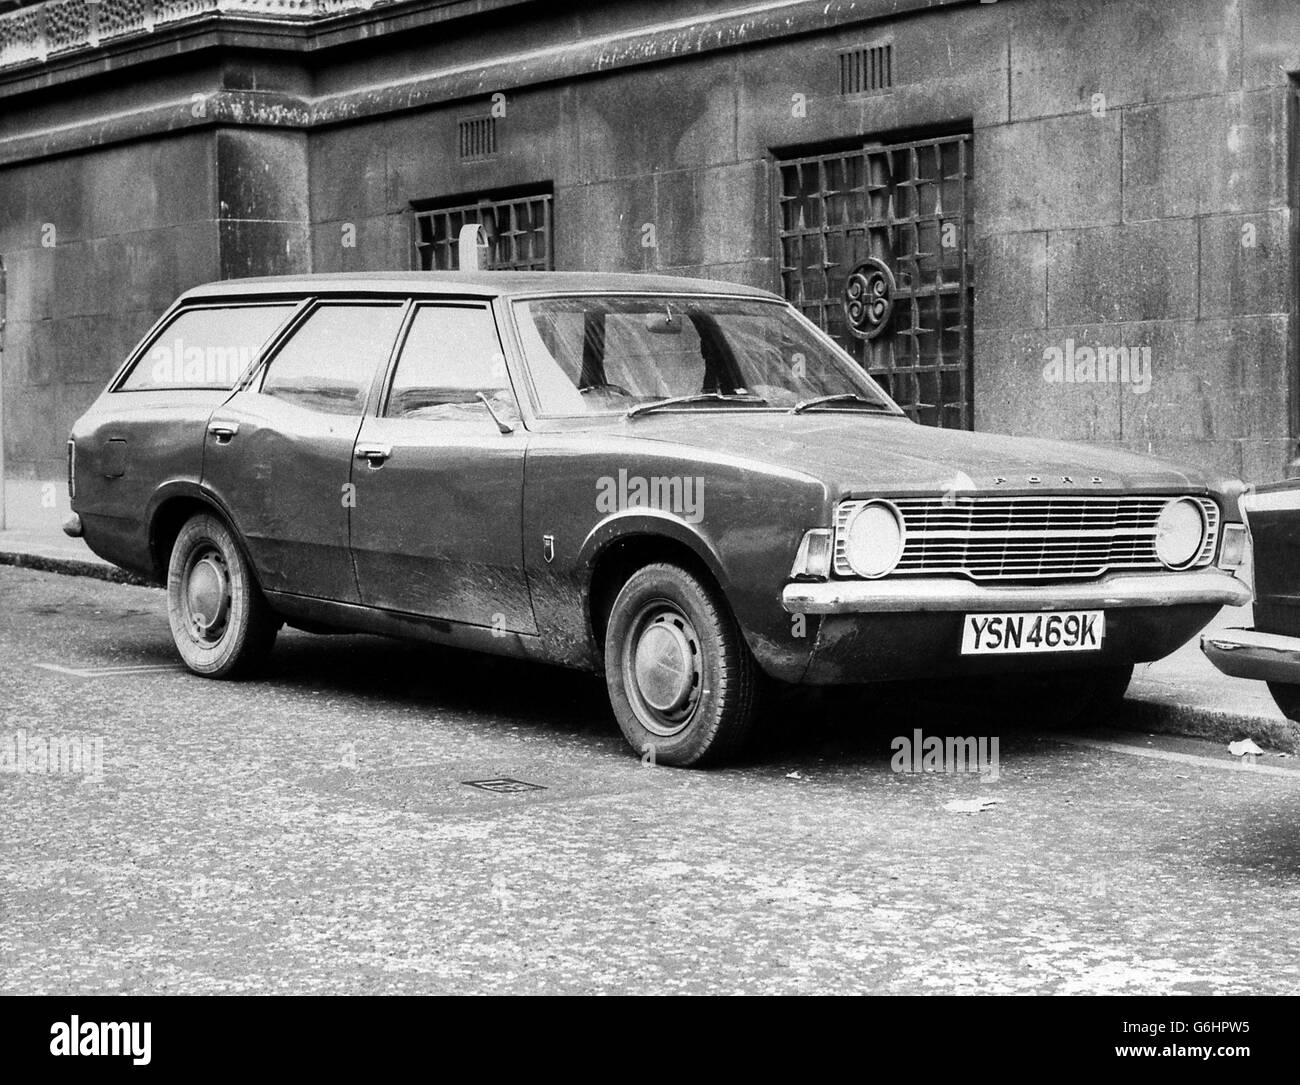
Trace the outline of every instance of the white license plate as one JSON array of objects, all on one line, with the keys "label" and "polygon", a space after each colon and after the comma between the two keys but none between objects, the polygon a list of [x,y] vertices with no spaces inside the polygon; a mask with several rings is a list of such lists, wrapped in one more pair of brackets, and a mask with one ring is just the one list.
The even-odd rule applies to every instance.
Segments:
[{"label": "white license plate", "polygon": [[962,655],[1077,651],[1096,651],[1101,649],[1104,634],[1105,612],[1084,611],[972,614],[965,615],[961,651]]}]

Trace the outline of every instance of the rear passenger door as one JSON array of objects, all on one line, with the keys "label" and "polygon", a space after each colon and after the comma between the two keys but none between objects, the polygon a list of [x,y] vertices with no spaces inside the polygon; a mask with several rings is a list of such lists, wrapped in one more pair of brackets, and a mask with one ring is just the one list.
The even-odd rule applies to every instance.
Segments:
[{"label": "rear passenger door", "polygon": [[[511,632],[536,633],[522,556],[521,509],[526,440],[491,309],[487,304],[433,303],[416,305],[387,389],[372,416],[365,418],[357,443],[353,471],[357,506],[352,511],[352,545],[363,603],[367,605]],[[497,415],[513,431],[504,434],[478,395],[489,398]]]},{"label": "rear passenger door", "polygon": [[359,595],[349,552],[349,516],[354,500],[349,476],[353,450],[372,387],[387,364],[407,306],[403,301],[346,302],[323,300],[306,311],[249,385],[236,392],[209,420],[203,479],[230,511],[265,590],[356,603]]}]

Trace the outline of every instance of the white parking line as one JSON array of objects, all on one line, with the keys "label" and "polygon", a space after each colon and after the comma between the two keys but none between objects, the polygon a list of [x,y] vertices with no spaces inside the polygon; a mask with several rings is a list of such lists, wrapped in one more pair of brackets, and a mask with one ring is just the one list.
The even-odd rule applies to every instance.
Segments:
[{"label": "white parking line", "polygon": [[1100,741],[1069,735],[1048,736],[1064,744],[1085,747],[1097,750],[1222,770],[1284,777],[1300,783],[1300,770],[1259,764],[1249,764],[1234,760],[1226,760],[1199,755],[1133,746],[1120,743]]},{"label": "white parking line", "polygon": [[93,668],[72,668],[54,664],[37,662],[35,666],[58,673],[84,678],[93,678],[126,675],[169,672],[181,669],[179,665],[171,664],[113,666]]}]

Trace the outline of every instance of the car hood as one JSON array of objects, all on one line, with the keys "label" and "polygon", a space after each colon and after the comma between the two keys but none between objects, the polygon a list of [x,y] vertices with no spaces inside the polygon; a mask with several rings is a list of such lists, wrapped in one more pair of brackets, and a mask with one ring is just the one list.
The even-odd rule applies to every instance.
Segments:
[{"label": "car hood", "polygon": [[1083,492],[1111,489],[1157,491],[1219,489],[1223,480],[1188,467],[1181,467],[1147,456],[1087,444],[920,426],[902,418],[831,412],[792,414],[694,411],[643,416],[627,421],[630,435],[729,457],[740,457],[816,477],[838,496],[852,496],[857,490],[873,493],[961,489],[979,491]]}]

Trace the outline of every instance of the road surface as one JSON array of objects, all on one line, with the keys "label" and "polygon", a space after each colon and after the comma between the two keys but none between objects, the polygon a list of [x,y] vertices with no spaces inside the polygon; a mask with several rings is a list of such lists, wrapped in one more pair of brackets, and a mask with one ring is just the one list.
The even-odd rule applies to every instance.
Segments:
[{"label": "road surface", "polygon": [[[1117,730],[1111,720],[1086,720],[1065,738],[1048,728],[1003,726],[969,706],[928,704],[915,692],[775,711],[772,732],[739,766],[705,773],[646,765],[623,744],[594,677],[372,638],[282,634],[265,678],[235,684],[191,677],[175,663],[160,591],[0,567],[0,776],[0,993],[459,992],[1294,993],[1300,988],[1295,919],[1300,902],[1300,772],[1274,754],[1245,770],[1218,745]],[[909,738],[922,734],[998,738],[998,776],[893,772],[895,738]]]}]

